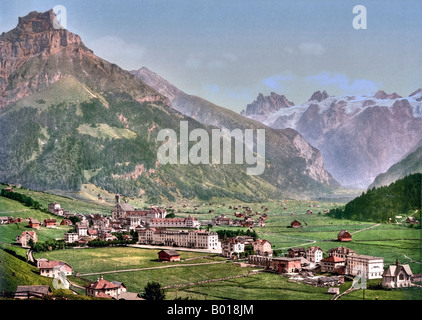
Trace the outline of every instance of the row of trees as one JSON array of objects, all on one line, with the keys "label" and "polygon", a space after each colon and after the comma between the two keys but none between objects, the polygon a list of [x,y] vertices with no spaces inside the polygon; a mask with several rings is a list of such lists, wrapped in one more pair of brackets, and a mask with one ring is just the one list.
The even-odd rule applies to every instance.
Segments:
[{"label": "row of trees", "polygon": [[258,236],[255,230],[247,229],[246,231],[241,229],[230,230],[228,229],[223,229],[215,231],[217,232],[219,238],[222,239],[230,237],[243,236],[248,236],[253,237],[254,241],[255,240],[259,237]]},{"label": "row of trees", "polygon": [[15,192],[6,191],[5,189],[1,189],[0,194],[0,196],[2,196],[19,202],[23,204],[28,207],[38,210],[43,210],[42,206],[40,203],[29,196]]}]

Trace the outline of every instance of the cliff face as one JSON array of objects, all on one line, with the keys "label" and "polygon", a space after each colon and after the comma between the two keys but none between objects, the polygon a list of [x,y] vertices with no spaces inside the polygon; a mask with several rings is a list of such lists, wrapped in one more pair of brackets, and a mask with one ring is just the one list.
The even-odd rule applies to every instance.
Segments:
[{"label": "cliff face", "polygon": [[92,51],[85,46],[79,36],[62,28],[58,28],[53,10],[51,10],[43,13],[32,12],[19,20],[16,28],[0,36],[0,108],[51,85],[67,75],[71,75],[87,84],[90,88],[100,91],[112,90],[130,93],[135,99],[145,99],[153,101],[160,100],[164,102],[168,102],[165,98],[135,78],[131,74],[108,62],[94,55]]},{"label": "cliff face", "polygon": [[258,96],[256,100],[252,103],[247,105],[246,109],[240,113],[245,116],[254,115],[266,115],[274,113],[282,108],[287,108],[295,105],[294,103],[287,100],[287,98],[283,95],[279,95],[273,92],[271,92],[270,96],[264,96],[261,92]]}]

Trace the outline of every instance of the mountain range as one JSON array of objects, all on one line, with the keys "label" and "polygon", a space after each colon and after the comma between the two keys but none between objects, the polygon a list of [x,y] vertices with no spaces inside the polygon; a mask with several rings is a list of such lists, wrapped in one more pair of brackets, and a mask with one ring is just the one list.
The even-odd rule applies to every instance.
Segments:
[{"label": "mountain range", "polygon": [[422,89],[418,89],[407,97],[401,97],[396,93],[388,94],[381,90],[371,95],[361,95],[329,96],[327,92],[316,91],[307,102],[297,105],[291,102],[282,104],[278,101],[288,101],[285,97],[274,93],[266,97],[260,94],[257,100],[248,105],[241,114],[248,118],[257,120],[270,127],[278,129],[292,128],[296,130],[313,146],[320,150],[327,169],[341,185],[353,187],[366,188],[372,183],[377,175],[386,172],[391,166],[400,161],[413,149],[422,138]]},{"label": "mountain range", "polygon": [[[38,190],[80,190],[85,183],[92,183],[110,192],[117,192],[130,196],[141,196],[151,201],[174,200],[178,198],[195,198],[228,197],[251,201],[276,196],[307,198],[333,192],[340,186],[326,169],[318,149],[308,144],[301,134],[292,129],[270,128],[260,122],[245,117],[200,98],[186,94],[145,68],[135,72],[129,72],[97,56],[83,44],[81,38],[65,29],[57,29],[53,26],[54,14],[52,10],[43,13],[33,12],[19,19],[17,27],[0,35],[0,133],[2,137],[0,141],[0,181],[18,184]],[[210,132],[213,128],[266,129],[266,171],[260,176],[247,176],[244,165],[168,165],[162,165],[157,162],[157,150],[163,144],[156,140],[159,129],[172,129],[179,133],[180,121],[188,121],[190,129],[200,128]]]}]

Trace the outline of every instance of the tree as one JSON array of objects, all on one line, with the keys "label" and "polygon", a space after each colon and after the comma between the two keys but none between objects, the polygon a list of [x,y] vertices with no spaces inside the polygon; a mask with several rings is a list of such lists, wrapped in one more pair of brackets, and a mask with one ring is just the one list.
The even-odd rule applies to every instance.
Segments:
[{"label": "tree", "polygon": [[164,289],[162,289],[160,284],[157,282],[153,282],[155,281],[151,282],[148,282],[147,286],[144,288],[145,292],[142,296],[145,300],[164,300],[165,298],[165,294]]}]

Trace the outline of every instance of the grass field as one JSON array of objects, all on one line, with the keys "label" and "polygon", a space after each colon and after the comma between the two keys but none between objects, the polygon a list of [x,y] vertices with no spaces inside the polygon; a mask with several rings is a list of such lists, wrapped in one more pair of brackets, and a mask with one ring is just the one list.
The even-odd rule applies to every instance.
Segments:
[{"label": "grass field", "polygon": [[[339,220],[325,216],[324,212],[341,204],[310,201],[284,200],[248,204],[237,202],[207,204],[191,202],[187,208],[181,203],[175,206],[177,217],[194,216],[201,220],[209,220],[222,213],[233,219],[235,211],[243,211],[241,206],[250,206],[254,212],[264,213],[263,205],[268,207],[266,227],[254,227],[260,238],[270,240],[274,249],[281,250],[283,255],[291,247],[308,247],[315,244],[325,251],[342,244],[329,240],[335,239],[342,228],[352,233],[353,241],[343,244],[361,254],[384,257],[385,267],[394,263],[397,257],[401,263],[408,263],[415,274],[422,272],[421,241],[421,230],[409,227],[403,224],[377,224],[367,221]],[[35,253],[35,257],[44,257],[49,259],[66,261],[73,267],[75,273],[89,273],[110,272],[103,275],[107,281],[123,281],[131,292],[142,292],[148,281],[158,281],[163,286],[172,285],[246,274],[254,268],[242,267],[234,263],[206,264],[217,262],[224,262],[224,258],[209,254],[180,251],[182,259],[195,259],[167,264],[156,261],[159,249],[144,249],[128,247],[109,247],[107,248],[71,249]],[[326,293],[327,288],[317,288],[299,283],[294,283],[277,274],[261,273],[255,275],[202,285],[186,286],[176,289],[166,289],[167,298],[211,299],[320,300],[326,300],[332,297]],[[392,300],[411,299],[421,299],[421,289],[380,290],[374,283],[365,291],[366,299]],[[26,207],[12,200],[0,198],[0,215],[38,218],[41,221],[47,214]],[[52,201],[60,202],[65,209],[72,208],[76,210],[89,209],[98,205],[27,190],[21,192],[29,195],[44,205]],[[16,235],[27,229],[26,222],[16,225],[0,225],[0,241],[7,243],[14,241]],[[41,241],[53,238],[62,238],[67,226],[56,229],[41,228],[37,233]],[[82,284],[95,280],[100,274],[94,274],[81,277],[71,277],[72,281]],[[362,300],[362,290],[343,296],[342,300]],[[117,270],[138,269],[164,266],[177,264],[177,267],[123,272],[112,272]],[[294,218],[302,223],[302,227],[297,229],[288,227]],[[223,229],[246,229],[248,228],[212,226],[212,231]],[[12,248],[21,256],[25,256],[25,250],[17,247]],[[350,287],[351,282],[349,281],[340,287],[342,293]],[[110,214],[111,208],[104,205],[100,208]],[[229,205],[240,206],[238,210],[228,209]],[[200,204],[197,211],[193,210],[193,204]],[[314,214],[306,214],[306,210],[312,210]],[[201,265],[186,266],[193,263]]]}]

